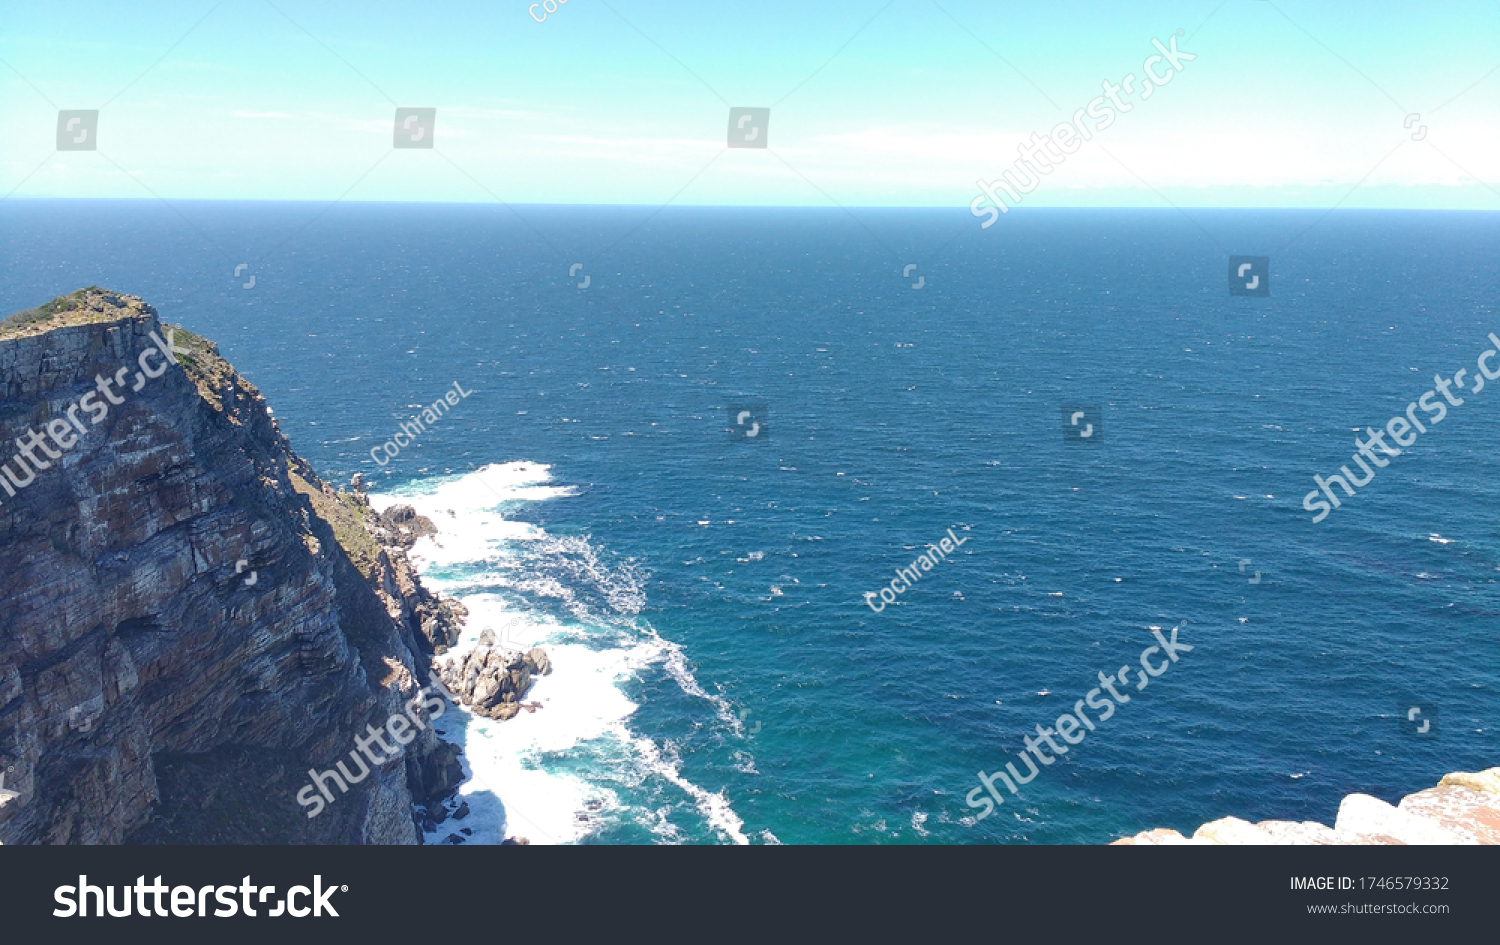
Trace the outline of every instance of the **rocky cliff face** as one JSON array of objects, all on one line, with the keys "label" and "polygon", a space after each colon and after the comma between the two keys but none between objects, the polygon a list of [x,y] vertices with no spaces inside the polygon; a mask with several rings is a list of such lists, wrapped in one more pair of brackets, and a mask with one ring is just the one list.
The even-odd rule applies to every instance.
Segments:
[{"label": "rocky cliff face", "polygon": [[1476,773],[1460,772],[1446,775],[1436,787],[1407,796],[1395,806],[1365,794],[1351,794],[1341,802],[1333,828],[1317,822],[1265,821],[1253,824],[1231,816],[1202,825],[1189,839],[1170,829],[1156,829],[1114,842],[1120,845],[1321,845],[1500,844],[1500,767]]},{"label": "rocky cliff face", "polygon": [[0,437],[0,569],[0,843],[416,843],[412,806],[446,793],[460,776],[456,747],[438,741],[429,724],[407,748],[312,819],[295,798],[312,769],[326,769],[354,748],[354,737],[405,710],[427,681],[430,654],[456,642],[461,608],[432,597],[417,580],[403,550],[428,523],[402,509],[375,516],[359,491],[335,492],[293,453],[258,393],[201,338],[167,326],[138,298],[90,288],[0,323]]}]

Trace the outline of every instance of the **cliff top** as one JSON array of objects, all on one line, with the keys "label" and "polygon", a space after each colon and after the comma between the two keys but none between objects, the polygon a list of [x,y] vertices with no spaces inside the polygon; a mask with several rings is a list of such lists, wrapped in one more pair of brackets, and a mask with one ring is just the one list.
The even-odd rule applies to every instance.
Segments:
[{"label": "cliff top", "polygon": [[16,313],[0,322],[0,340],[39,335],[57,328],[114,321],[122,318],[154,316],[157,311],[138,297],[118,293],[95,286],[90,286],[56,298],[35,308]]},{"label": "cliff top", "polygon": [[[85,325],[106,324],[130,318],[159,319],[157,310],[139,297],[91,285],[0,321],[0,342],[40,336],[55,330]],[[245,397],[263,409],[263,397],[221,356],[215,343],[183,328],[160,322],[172,334],[177,360],[207,403],[237,426],[247,422]],[[293,488],[309,498],[318,514],[331,525],[338,540],[360,572],[368,578],[377,571],[380,548],[363,523],[372,513],[362,498],[327,488],[308,464],[293,456],[287,462]]]},{"label": "cliff top", "polygon": [[[132,318],[158,318],[158,311],[139,297],[91,285],[58,297],[37,307],[16,313],[0,321],[0,342],[41,336],[58,329],[87,325],[104,324]],[[223,359],[214,343],[181,327],[159,322],[175,333],[176,344],[188,352],[177,354],[177,359],[207,401],[222,413],[225,406],[220,392],[226,390],[237,377],[233,367]]]}]

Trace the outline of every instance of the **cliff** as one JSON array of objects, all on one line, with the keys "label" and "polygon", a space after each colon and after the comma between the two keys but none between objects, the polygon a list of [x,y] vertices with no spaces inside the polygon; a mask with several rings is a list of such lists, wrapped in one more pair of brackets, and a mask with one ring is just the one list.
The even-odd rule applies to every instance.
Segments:
[{"label": "cliff", "polygon": [[354,749],[354,738],[408,708],[427,682],[430,655],[456,643],[461,607],[429,595],[417,579],[404,551],[429,523],[400,508],[376,517],[359,490],[338,493],[292,452],[259,394],[204,339],[163,323],[141,299],[90,287],[0,323],[0,470],[0,843],[417,843],[413,807],[443,796],[461,778],[457,748],[438,740],[429,724],[399,753],[311,819],[295,797],[313,769],[325,769]]},{"label": "cliff", "polygon": [[1156,829],[1115,841],[1119,845],[1403,845],[1425,844],[1500,845],[1500,766],[1479,773],[1459,772],[1446,775],[1437,786],[1405,797],[1395,806],[1368,795],[1351,793],[1341,802],[1333,828],[1317,822],[1265,821],[1253,824],[1231,816],[1200,826],[1190,839],[1171,829]]}]

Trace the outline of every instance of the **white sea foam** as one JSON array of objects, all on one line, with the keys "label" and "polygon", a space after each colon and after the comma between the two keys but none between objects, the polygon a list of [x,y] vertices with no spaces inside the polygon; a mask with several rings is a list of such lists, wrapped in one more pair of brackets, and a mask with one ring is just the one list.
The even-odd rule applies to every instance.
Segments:
[{"label": "white sea foam", "polygon": [[711,793],[681,777],[679,760],[674,747],[669,741],[663,751],[652,740],[637,736],[633,741],[634,747],[644,760],[649,769],[677,786],[690,795],[707,821],[738,844],[748,846],[749,840],[742,832],[743,822],[733,811],[723,793]]},{"label": "white sea foam", "polygon": [[636,617],[644,605],[645,572],[631,563],[607,565],[587,536],[553,537],[540,527],[504,518],[518,504],[576,496],[574,489],[551,485],[548,465],[515,462],[486,466],[471,474],[422,481],[392,493],[369,496],[377,512],[403,503],[432,520],[439,533],[418,540],[410,555],[426,585],[443,596],[456,596],[469,612],[460,641],[445,658],[462,658],[486,628],[494,631],[501,644],[521,649],[545,643],[554,671],[537,679],[526,700],[542,706],[501,723],[450,705],[436,726],[464,748],[466,781],[446,807],[450,813],[467,802],[470,814],[440,824],[424,838],[434,844],[458,833],[467,843],[496,843],[508,836],[523,836],[535,843],[575,843],[606,821],[626,818],[647,826],[662,843],[683,842],[683,829],[670,821],[671,806],[626,811],[616,787],[633,788],[655,778],[683,792],[714,831],[734,843],[749,843],[724,793],[712,793],[683,778],[676,748],[631,731],[627,723],[637,708],[618,685],[651,669],[668,674],[686,694],[709,703],[715,716],[737,735],[744,731],[726,699],[704,691],[692,674],[680,646],[663,639]]}]

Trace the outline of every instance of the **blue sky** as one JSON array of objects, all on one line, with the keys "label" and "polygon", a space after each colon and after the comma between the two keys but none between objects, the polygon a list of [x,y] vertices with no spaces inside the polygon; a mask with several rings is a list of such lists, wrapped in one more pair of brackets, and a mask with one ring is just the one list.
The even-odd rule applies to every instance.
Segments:
[{"label": "blue sky", "polygon": [[[0,196],[437,201],[657,205],[968,206],[979,178],[992,179],[1016,159],[1016,144],[1034,132],[1045,134],[1153,54],[1152,41],[1184,30],[1178,46],[1199,58],[1067,160],[1026,201],[1028,206],[1305,206],[1500,209],[1500,70],[1500,7],[1491,2],[1394,3],[1270,0],[1002,3],[971,0],[822,0],[816,3],[569,0],[539,24],[527,13],[531,1],[409,3],[284,0],[3,3],[0,10]],[[436,150],[392,150],[392,124],[396,105],[437,107]],[[98,152],[54,152],[57,109],[101,108]],[[768,150],[724,148],[730,106],[772,106]]]}]

